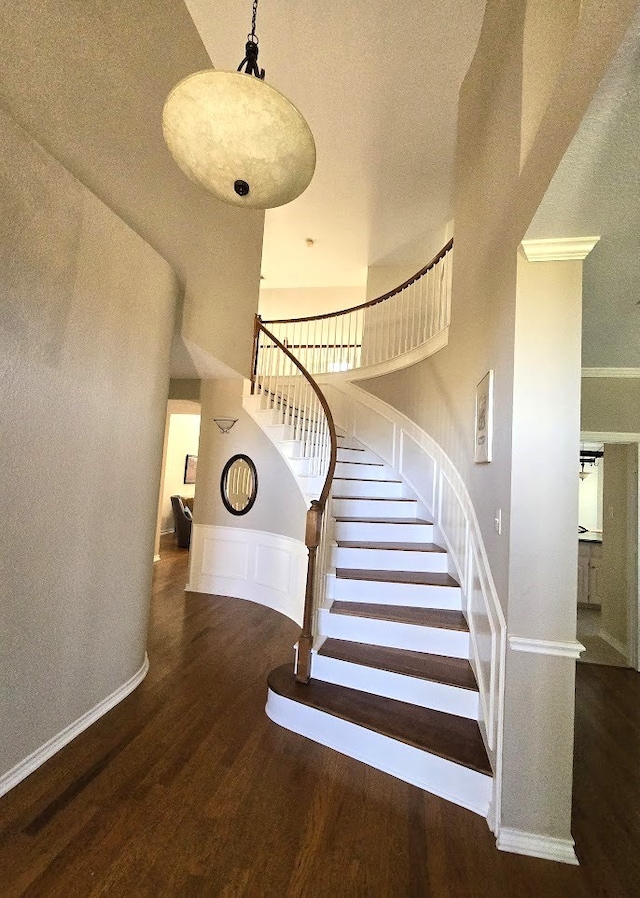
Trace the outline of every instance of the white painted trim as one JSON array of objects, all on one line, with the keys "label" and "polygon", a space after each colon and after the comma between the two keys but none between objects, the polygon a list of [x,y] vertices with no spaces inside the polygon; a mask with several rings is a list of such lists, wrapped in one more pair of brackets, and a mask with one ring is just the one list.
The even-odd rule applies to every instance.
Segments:
[{"label": "white painted trim", "polygon": [[622,643],[602,628],[598,634],[600,638],[627,660],[628,660],[628,647]]},{"label": "white painted trim", "polygon": [[523,240],[521,245],[528,262],[544,262],[578,260],[584,260],[593,249],[600,239],[600,236],[589,236],[589,237],[537,239],[531,239]]},{"label": "white painted trim", "polygon": [[250,529],[199,524],[192,525],[189,577],[186,591],[228,596],[252,601],[281,612],[300,625],[302,621],[308,552],[304,542],[278,534]]},{"label": "white painted trim", "polygon": [[130,694],[144,679],[149,669],[149,660],[146,652],[144,662],[137,672],[108,696],[29,755],[0,777],[0,796],[5,794],[38,768],[50,758]]},{"label": "white painted trim", "polygon": [[[449,552],[463,590],[465,604],[471,586],[468,581],[469,545],[474,544],[483,600],[492,631],[492,658],[490,683],[479,683],[482,704],[489,719],[480,721],[481,732],[495,773],[490,825],[494,832],[498,831],[501,812],[501,791],[506,641],[506,622],[493,579],[475,510],[466,486],[454,464],[437,442],[413,421],[393,407],[352,383],[322,378],[322,383],[329,385],[328,398],[330,405],[338,411],[338,424],[398,471],[436,524],[442,542]],[[447,486],[448,495],[465,521],[465,537],[462,549],[463,557],[459,557],[449,537],[453,538],[442,525],[444,493],[443,484]],[[412,481],[405,459],[409,439],[425,457],[425,465],[433,472],[432,481],[421,485]],[[372,429],[366,419],[358,419],[358,409],[362,407],[377,416],[376,429]],[[472,641],[472,665],[477,670],[473,653],[474,620],[468,619]],[[494,692],[489,698],[486,694],[487,689]]]},{"label": "white painted trim", "polygon": [[575,843],[573,839],[562,839],[502,827],[498,836],[497,843],[498,850],[551,860],[572,865],[579,865],[575,850]]},{"label": "white painted trim", "polygon": [[585,651],[585,647],[577,641],[553,641],[528,638],[509,635],[508,637],[509,647],[515,651],[537,654],[542,654],[579,659],[581,652]]},{"label": "white painted trim", "polygon": [[[423,343],[411,350],[404,352],[400,355],[376,364],[341,372],[335,372],[336,379],[350,381],[366,379],[382,376],[411,366],[431,356],[448,345],[449,335],[449,326],[446,327]],[[320,374],[324,378],[332,375]]]},{"label": "white painted trim", "polygon": [[618,368],[612,367],[610,368],[582,368],[582,378],[640,378],[640,368]]},{"label": "white painted trim", "polygon": [[319,710],[279,695],[269,688],[266,711],[270,719],[279,725],[353,758],[485,817],[488,813],[492,789],[491,777]]},{"label": "white painted trim", "polygon": [[581,442],[617,443],[640,443],[640,433],[612,432],[592,432],[582,431],[580,437]]}]

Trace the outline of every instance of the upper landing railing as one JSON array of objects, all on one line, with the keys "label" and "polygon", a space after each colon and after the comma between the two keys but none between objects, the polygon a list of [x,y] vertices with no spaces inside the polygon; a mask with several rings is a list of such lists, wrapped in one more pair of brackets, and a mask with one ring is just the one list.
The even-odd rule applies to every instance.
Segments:
[{"label": "upper landing railing", "polygon": [[452,238],[433,260],[401,285],[377,298],[345,310],[315,316],[265,321],[264,323],[281,344],[291,351],[311,375],[348,371],[380,365],[424,348],[426,355],[434,339],[446,333],[450,320],[451,279],[453,256]]}]

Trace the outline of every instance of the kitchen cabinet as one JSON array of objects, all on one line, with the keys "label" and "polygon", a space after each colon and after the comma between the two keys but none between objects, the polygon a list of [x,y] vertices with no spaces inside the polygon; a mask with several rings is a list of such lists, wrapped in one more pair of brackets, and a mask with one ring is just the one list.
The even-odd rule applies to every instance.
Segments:
[{"label": "kitchen cabinet", "polygon": [[578,568],[578,592],[577,599],[579,605],[601,606],[601,580],[602,546],[601,540],[591,536],[579,541]]}]

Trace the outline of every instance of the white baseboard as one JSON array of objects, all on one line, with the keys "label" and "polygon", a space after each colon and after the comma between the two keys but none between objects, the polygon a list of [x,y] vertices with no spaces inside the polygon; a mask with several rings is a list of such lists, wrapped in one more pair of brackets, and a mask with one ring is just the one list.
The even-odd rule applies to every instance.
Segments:
[{"label": "white baseboard", "polygon": [[497,841],[497,847],[503,851],[529,856],[542,858],[566,864],[579,865],[575,851],[573,839],[563,839],[526,832],[508,828],[501,828]]},{"label": "white baseboard", "polygon": [[622,643],[606,631],[602,629],[598,633],[599,637],[626,659],[628,659],[628,647]]},{"label": "white baseboard", "polygon": [[223,526],[194,524],[192,530],[189,582],[186,591],[220,595],[249,600],[281,612],[299,624],[302,620],[308,555],[304,542],[270,532]]},{"label": "white baseboard", "polygon": [[144,679],[149,669],[149,659],[145,652],[145,659],[139,670],[127,681],[108,696],[21,761],[0,777],[0,796],[4,795],[95,722],[131,693]]}]

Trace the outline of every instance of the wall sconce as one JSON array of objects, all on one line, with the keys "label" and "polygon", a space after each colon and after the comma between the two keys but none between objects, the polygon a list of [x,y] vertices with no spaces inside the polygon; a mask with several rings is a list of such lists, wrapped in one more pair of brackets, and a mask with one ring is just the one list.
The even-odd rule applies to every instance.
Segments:
[{"label": "wall sconce", "polygon": [[222,433],[225,434],[229,432],[237,421],[238,419],[229,418],[223,417],[218,418],[213,419],[216,424]]}]

